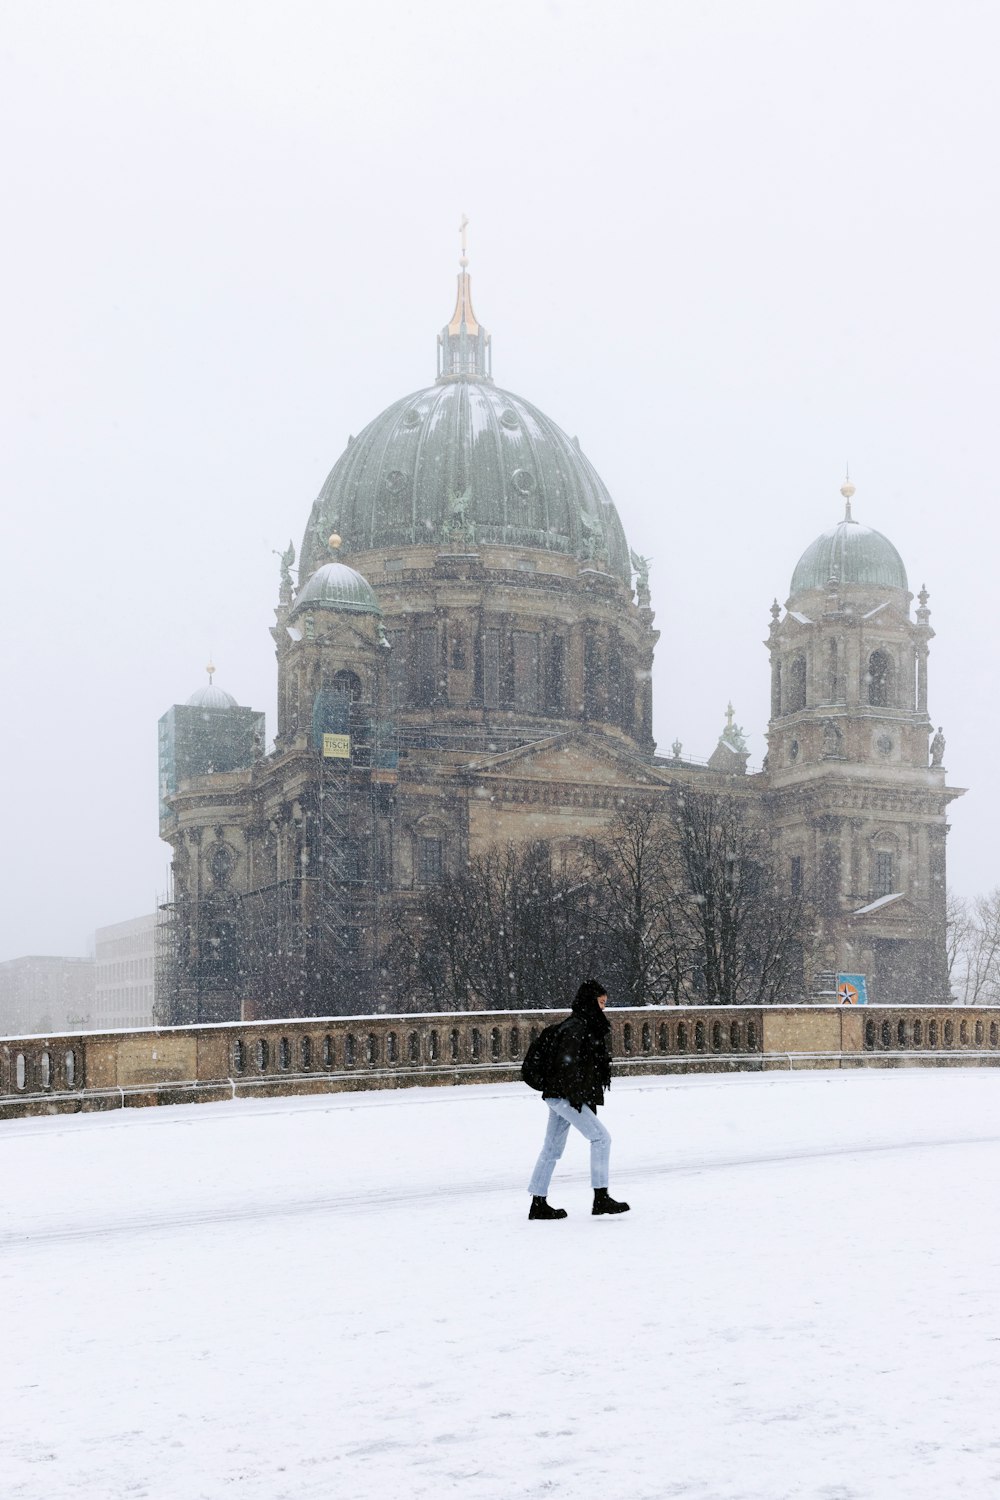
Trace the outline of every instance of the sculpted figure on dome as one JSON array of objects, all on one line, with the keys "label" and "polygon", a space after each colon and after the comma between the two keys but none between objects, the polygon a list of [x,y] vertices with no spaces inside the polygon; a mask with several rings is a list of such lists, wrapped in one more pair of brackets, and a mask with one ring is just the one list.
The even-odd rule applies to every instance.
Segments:
[{"label": "sculpted figure on dome", "polygon": [[475,540],[475,524],[468,519],[468,510],[472,493],[468,487],[460,494],[450,494],[444,528],[446,539],[454,541],[465,540],[471,542]]},{"label": "sculpted figure on dome", "polygon": [[581,523],[584,534],[583,549],[583,557],[589,561],[595,561],[607,558],[603,529],[599,521],[584,514],[581,518]]}]

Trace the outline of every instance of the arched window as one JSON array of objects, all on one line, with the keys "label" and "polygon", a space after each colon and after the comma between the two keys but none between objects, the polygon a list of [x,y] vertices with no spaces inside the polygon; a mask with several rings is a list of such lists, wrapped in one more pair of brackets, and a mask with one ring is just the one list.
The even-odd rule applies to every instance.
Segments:
[{"label": "arched window", "polygon": [[788,670],[786,712],[791,713],[797,712],[806,708],[806,661],[804,655],[798,655],[792,659]]},{"label": "arched window", "polygon": [[331,684],[334,690],[345,693],[352,702],[360,702],[362,697],[362,686],[360,678],[355,672],[348,670],[338,670],[334,675]]},{"label": "arched window", "polygon": [[875,650],[869,658],[867,677],[869,704],[873,706],[889,706],[892,701],[892,661],[888,654],[881,650]]},{"label": "arched window", "polygon": [[893,851],[885,849],[875,849],[872,856],[872,870],[871,893],[873,899],[877,899],[894,893],[896,889]]},{"label": "arched window", "polygon": [[444,877],[444,842],[442,838],[428,837],[420,837],[418,848],[418,867],[419,883],[424,886],[438,884]]}]

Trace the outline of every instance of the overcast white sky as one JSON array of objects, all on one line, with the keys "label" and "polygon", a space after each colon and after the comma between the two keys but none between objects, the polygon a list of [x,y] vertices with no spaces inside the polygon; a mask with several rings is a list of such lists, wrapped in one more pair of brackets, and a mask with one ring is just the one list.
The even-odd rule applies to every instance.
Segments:
[{"label": "overcast white sky", "polygon": [[201,684],[210,650],[223,686],[273,719],[276,550],[301,537],[313,498],[347,440],[393,400],[433,381],[436,332],[452,309],[459,215],[468,212],[476,311],[494,335],[494,376],[576,435],[613,493],[632,547],[654,559],[651,580],[661,637],[655,677],[655,726],[662,750],[678,735],[690,755],[710,754],[731,696],[759,764],[768,710],[766,626],[802,549],[843,514],[838,489],[850,460],[857,518],[887,533],[932,599],[931,715],[945,728],[950,780],[971,790],[952,810],[951,883],[969,894],[1000,882],[994,851],[999,804],[995,651],[998,184],[1000,12],[994,3],[873,0],[660,0],[377,3],[6,0],[0,38],[4,309],[0,362],[3,605],[3,845],[0,955],[86,951],[93,927],[147,912],[166,885],[168,852],[156,833],[156,719]]}]

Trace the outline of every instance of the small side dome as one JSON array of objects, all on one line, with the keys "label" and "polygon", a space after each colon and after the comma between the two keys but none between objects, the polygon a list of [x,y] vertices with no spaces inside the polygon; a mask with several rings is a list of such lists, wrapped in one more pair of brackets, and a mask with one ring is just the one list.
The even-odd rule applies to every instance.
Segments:
[{"label": "small side dome", "polygon": [[360,573],[343,563],[331,562],[317,568],[300,592],[291,611],[293,616],[305,607],[326,608],[342,612],[381,615],[381,610],[372,587]]},{"label": "small side dome", "polygon": [[845,517],[837,526],[823,533],[805,550],[795,568],[791,583],[791,595],[814,589],[825,589],[831,580],[844,584],[895,588],[908,592],[907,576],[901,557],[891,542],[880,532],[861,525],[852,516],[851,501],[856,489],[848,477],[840,490],[845,502]]},{"label": "small side dome", "polygon": [[223,711],[239,707],[236,699],[226,691],[219,687],[209,683],[199,689],[188,698],[187,702],[189,706],[218,711]]}]

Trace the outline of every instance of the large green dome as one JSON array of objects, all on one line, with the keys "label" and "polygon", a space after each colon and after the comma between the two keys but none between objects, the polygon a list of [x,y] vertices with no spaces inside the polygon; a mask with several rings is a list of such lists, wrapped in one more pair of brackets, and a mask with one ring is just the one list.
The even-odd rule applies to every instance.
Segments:
[{"label": "large green dome", "polygon": [[805,550],[795,568],[791,583],[791,595],[812,589],[825,589],[832,578],[839,583],[891,587],[907,592],[908,585],[905,567],[897,550],[884,535],[853,520],[848,504],[848,514],[837,526],[823,533]]},{"label": "large green dome", "polygon": [[354,438],[333,469],[316,500],[303,543],[302,564],[307,573],[323,555],[330,532],[338,532],[351,552],[448,540],[457,527],[477,543],[542,549],[594,560],[631,585],[630,558],[623,529],[607,488],[573,439],[530,403],[484,380],[462,378],[443,381],[394,403]]}]

